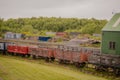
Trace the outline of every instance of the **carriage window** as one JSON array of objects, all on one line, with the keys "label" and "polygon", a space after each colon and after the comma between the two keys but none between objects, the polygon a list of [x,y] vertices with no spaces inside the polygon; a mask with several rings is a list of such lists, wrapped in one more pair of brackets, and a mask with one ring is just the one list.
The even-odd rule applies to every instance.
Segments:
[{"label": "carriage window", "polygon": [[109,49],[114,50],[115,50],[115,44],[116,46],[115,42],[109,42]]}]

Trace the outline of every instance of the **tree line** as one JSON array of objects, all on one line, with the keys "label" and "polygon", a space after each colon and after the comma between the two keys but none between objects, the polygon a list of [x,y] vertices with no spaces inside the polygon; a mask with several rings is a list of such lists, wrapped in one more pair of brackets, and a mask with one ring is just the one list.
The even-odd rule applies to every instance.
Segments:
[{"label": "tree line", "polygon": [[0,18],[0,36],[2,36],[2,34],[6,32],[10,32],[23,33],[31,35],[44,35],[44,33],[49,31],[56,32],[79,32],[83,34],[90,34],[97,33],[101,33],[101,29],[104,27],[107,22],[107,20],[100,20],[93,18],[89,19],[81,18],[83,19],[75,18],[64,18],[58,17],[60,18],[52,17],[42,17],[36,18],[38,17],[33,17],[31,18],[19,18],[15,19],[11,18],[7,20],[5,20],[2,18]]}]

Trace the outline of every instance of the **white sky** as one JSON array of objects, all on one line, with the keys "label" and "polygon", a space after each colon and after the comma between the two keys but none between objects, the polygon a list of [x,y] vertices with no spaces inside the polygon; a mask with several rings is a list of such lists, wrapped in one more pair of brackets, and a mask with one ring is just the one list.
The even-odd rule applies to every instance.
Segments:
[{"label": "white sky", "polygon": [[41,16],[54,17],[61,17],[78,18],[90,18],[105,19],[109,19],[113,16],[112,12],[120,12],[120,0],[0,0],[0,17],[3,18],[7,19],[10,18],[27,17],[37,17]]}]

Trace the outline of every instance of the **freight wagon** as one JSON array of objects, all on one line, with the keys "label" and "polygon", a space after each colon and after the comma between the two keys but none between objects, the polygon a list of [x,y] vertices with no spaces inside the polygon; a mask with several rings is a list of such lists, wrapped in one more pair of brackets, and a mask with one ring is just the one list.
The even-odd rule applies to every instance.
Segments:
[{"label": "freight wagon", "polygon": [[5,42],[0,42],[0,51],[1,53],[5,53],[6,47],[6,46]]},{"label": "freight wagon", "polygon": [[5,42],[0,42],[0,52],[4,54],[6,54],[7,49],[7,45],[11,43]]},{"label": "freight wagon", "polygon": [[7,47],[7,52],[13,54],[25,56],[28,55],[26,56],[30,56],[28,52],[28,46],[15,44],[8,44]]},{"label": "freight wagon", "polygon": [[51,48],[42,47],[34,46],[30,46],[28,50],[28,53],[34,58],[39,58],[37,57],[44,58],[46,59],[46,61],[52,60],[53,62],[54,58],[54,50]]}]

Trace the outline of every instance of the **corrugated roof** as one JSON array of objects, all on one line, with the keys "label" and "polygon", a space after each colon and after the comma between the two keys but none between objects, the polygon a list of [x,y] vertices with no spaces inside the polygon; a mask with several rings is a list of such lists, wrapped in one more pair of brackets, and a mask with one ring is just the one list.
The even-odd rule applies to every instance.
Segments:
[{"label": "corrugated roof", "polygon": [[116,13],[111,19],[105,26],[102,30],[103,31],[120,31],[120,13]]}]

